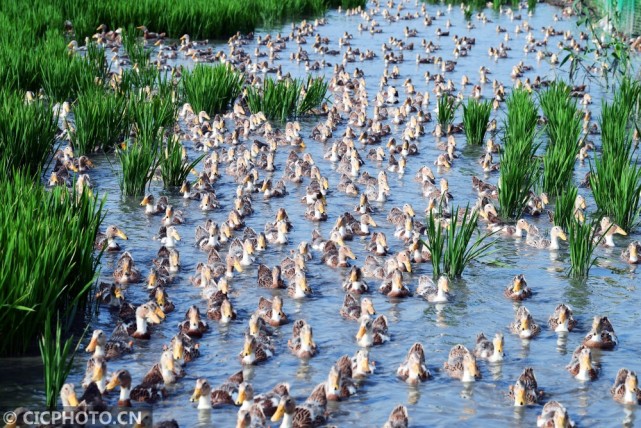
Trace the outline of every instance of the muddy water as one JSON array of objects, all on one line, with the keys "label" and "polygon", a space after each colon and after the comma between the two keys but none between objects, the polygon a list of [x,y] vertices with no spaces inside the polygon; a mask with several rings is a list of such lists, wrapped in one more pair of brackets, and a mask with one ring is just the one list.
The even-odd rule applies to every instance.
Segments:
[{"label": "muddy water", "polygon": [[[533,426],[542,407],[514,409],[506,394],[524,367],[534,367],[540,387],[546,391],[545,399],[563,402],[573,419],[583,426],[634,425],[637,410],[614,404],[608,393],[619,367],[640,370],[638,323],[641,301],[636,273],[618,258],[621,250],[634,235],[617,241],[615,250],[598,249],[601,259],[584,284],[567,279],[569,257],[565,246],[556,254],[526,246],[523,240],[497,239],[492,254],[471,265],[453,286],[455,299],[447,305],[432,305],[417,297],[395,302],[376,292],[379,282],[369,281],[376,311],[389,317],[391,342],[371,350],[371,358],[376,361],[376,373],[362,382],[355,397],[330,407],[330,423],[339,426],[382,426],[392,408],[401,402],[408,406],[412,426]],[[480,65],[491,69],[490,77],[512,87],[511,67],[521,61],[534,68],[523,77],[565,77],[565,73],[523,51],[526,35],[513,33],[518,22],[488,10],[489,23],[473,20],[476,28],[468,30],[460,9],[427,5],[430,16],[443,12],[431,27],[424,27],[421,19],[388,23],[378,14],[383,33],[373,35],[356,31],[361,18],[330,12],[319,32],[333,41],[329,48],[338,48],[337,41],[346,31],[352,33],[351,48],[372,49],[379,57],[372,61],[348,63],[346,69],[363,69],[371,107],[385,66],[380,47],[391,37],[402,38],[405,25],[419,30],[414,51],[407,51],[395,84],[403,96],[402,82],[410,77],[419,92],[434,88],[423,79],[424,72],[440,72],[433,64],[415,64],[415,54],[427,55],[419,48],[422,37],[442,47],[434,55],[454,60],[452,37],[435,37],[435,29],[452,21],[451,34],[477,38],[468,56],[459,58],[455,71],[447,75],[458,85],[464,73],[476,84]],[[247,320],[261,296],[271,297],[272,292],[256,289],[256,267],[259,262],[272,266],[281,261],[301,240],[309,240],[316,226],[327,236],[338,215],[351,210],[358,201],[334,190],[328,198],[329,221],[317,225],[304,219],[305,206],[298,201],[305,193],[306,180],[302,185],[287,183],[288,197],[266,201],[259,194],[254,199],[254,214],[246,219],[247,225],[261,231],[280,207],[285,207],[294,225],[288,246],[272,246],[257,258],[255,265],[233,278],[231,298],[240,318],[224,328],[210,321],[210,330],[200,341],[201,357],[186,367],[186,377],[170,388],[170,397],[155,407],[155,419],[175,418],[183,426],[233,426],[237,409],[229,407],[200,413],[189,400],[196,378],[205,377],[216,386],[242,367],[236,357],[242,347]],[[284,292],[284,309],[291,319],[303,318],[311,324],[320,353],[308,362],[290,355],[286,343],[291,334],[291,323],[276,331],[276,357],[246,372],[257,393],[271,389],[277,382],[288,381],[294,396],[301,402],[323,380],[340,355],[356,353],[357,323],[344,320],[338,314],[345,294],[340,286],[344,272],[323,266],[318,251],[308,265],[308,278],[315,295],[303,301],[293,301]],[[151,341],[135,343],[136,353],[109,363],[108,372],[127,367],[136,383],[159,358],[163,347],[174,334],[188,307],[196,303],[203,311],[207,304],[187,279],[207,256],[194,245],[194,228],[209,218],[222,223],[232,204],[236,184],[226,175],[215,186],[224,209],[208,213],[201,212],[196,201],[185,201],[177,194],[164,192],[158,182],[152,185],[153,194],[167,194],[176,208],[184,211],[188,222],[179,227],[182,270],[168,292],[178,308],[153,333]],[[151,239],[160,225],[159,217],[145,217],[138,200],[120,197],[115,159],[95,158],[96,168],[91,174],[98,193],[107,197],[107,224],[118,224],[130,237],[123,247],[132,253],[143,274],[147,274],[160,243]],[[419,213],[427,205],[413,176],[422,165],[431,165],[438,155],[433,122],[426,124],[426,135],[419,140],[420,155],[409,158],[405,176],[389,173],[391,196],[372,216],[386,234],[391,251],[400,251],[404,244],[393,237],[394,228],[384,220],[391,208],[410,201]],[[467,385],[451,379],[441,369],[451,347],[459,342],[473,349],[477,333],[505,333],[505,361],[500,364],[480,363],[483,380]],[[577,382],[563,369],[587,332],[594,315],[609,316],[621,343],[614,352],[593,353],[602,368],[599,379],[590,383]],[[42,402],[39,368],[28,360],[17,370],[13,362],[1,369],[0,402],[8,407]],[[460,156],[449,171],[437,171],[437,178],[447,177],[456,205],[472,204],[477,196],[471,188],[471,175],[484,176],[477,161],[483,150],[466,146],[463,134],[456,136]],[[503,289],[517,273],[523,273],[535,294],[525,304],[543,329],[540,336],[527,343],[508,333],[517,306],[503,297]],[[394,375],[408,348],[416,341],[423,343],[433,379],[417,387],[409,387]],[[561,10],[541,4],[530,18],[525,10],[517,12],[532,25],[534,38],[541,39],[543,25],[578,32],[573,19],[552,20]],[[340,176],[322,154],[331,146],[307,138],[316,120],[302,120],[302,134],[315,161],[334,189]],[[579,327],[564,338],[546,328],[547,319],[559,302],[573,306]],[[511,38],[509,56],[496,62],[488,57],[488,47],[497,47],[504,37],[495,30],[497,25],[507,28]],[[304,76],[305,67],[287,59],[297,47],[291,42],[281,56],[282,71]],[[105,309],[93,320],[93,327],[111,331],[117,319]],[[131,285],[127,292],[127,300],[140,304],[148,298],[142,285]],[[69,381],[80,384],[87,355],[79,355]],[[432,273],[430,264],[422,264],[405,280],[415,290],[419,275]],[[589,88],[595,103],[588,107],[596,119],[603,92],[593,83]],[[102,280],[110,280],[116,256],[103,257]],[[361,265],[367,255],[364,243],[357,239],[350,244]],[[280,179],[289,148],[278,150],[275,179]],[[363,169],[373,175],[386,165],[367,160]],[[527,219],[542,229],[551,227],[545,216]],[[562,37],[550,37],[547,49],[555,52]],[[575,180],[579,181],[588,170],[588,166],[577,164]],[[312,51],[310,37],[306,46],[312,60],[323,59]],[[589,191],[581,189],[593,212],[595,207]],[[485,84],[482,94],[492,96],[491,84]],[[419,10],[411,1],[402,13]],[[391,126],[398,139],[404,126]],[[330,77],[333,69],[327,68],[316,73]],[[346,127],[343,123],[333,136],[341,136]],[[495,183],[499,175],[494,174],[483,179]],[[503,107],[492,115],[501,121]],[[192,62],[177,60],[181,65],[192,66]],[[429,109],[436,108],[433,94]],[[328,63],[341,57],[326,57]],[[245,51],[253,53],[253,43]],[[224,43],[215,48],[228,49]]]}]

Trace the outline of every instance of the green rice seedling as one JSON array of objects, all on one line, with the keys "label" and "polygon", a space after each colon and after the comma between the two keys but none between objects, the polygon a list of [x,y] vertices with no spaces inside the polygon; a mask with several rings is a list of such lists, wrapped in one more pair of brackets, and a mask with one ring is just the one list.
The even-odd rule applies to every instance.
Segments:
[{"label": "green rice seedling", "polygon": [[192,71],[184,73],[181,79],[182,87],[186,101],[189,102],[196,111],[204,111],[210,114],[217,114],[225,111],[234,100],[239,96],[244,80],[243,74],[232,67],[224,64],[213,66],[197,65]]},{"label": "green rice seedling", "polygon": [[56,134],[58,130],[57,117],[54,117],[48,104],[41,100],[36,100],[30,103],[24,103],[24,94],[8,90],[0,90],[0,157],[2,170],[11,172],[13,168],[26,171],[31,177],[39,173],[46,162],[54,147]]},{"label": "green rice seedling", "polygon": [[126,113],[127,101],[125,97],[119,94],[99,87],[96,87],[81,93],[74,108],[75,130],[71,135],[71,140],[76,151],[80,154],[86,154],[98,151],[112,151],[119,142],[123,139],[128,128]]},{"label": "green rice seedling", "polygon": [[326,101],[326,96],[328,88],[328,82],[322,77],[313,78],[312,76],[308,76],[307,81],[302,90],[301,99],[297,108],[296,115],[300,116],[312,113],[314,109],[318,108],[322,103]]},{"label": "green rice seedling", "polygon": [[129,26],[129,29],[123,33],[122,42],[124,48],[132,64],[141,69],[146,67],[150,64],[152,51],[146,47],[141,41],[137,39],[135,29]]},{"label": "green rice seedling", "polygon": [[96,77],[97,81],[104,83],[108,80],[108,75],[110,67],[106,55],[105,48],[93,42],[86,45],[87,49],[85,59],[89,64],[89,68],[93,71],[93,75]]},{"label": "green rice seedling", "polygon": [[567,189],[556,197],[555,203],[554,216],[553,214],[554,225],[561,227],[564,230],[568,230],[570,222],[575,218],[575,203],[578,193],[578,188],[571,184]]},{"label": "green rice seedling", "polygon": [[119,180],[120,188],[123,195],[130,196],[139,196],[144,195],[147,186],[152,179],[157,168],[160,162],[160,152],[162,144],[163,129],[161,128],[154,134],[145,133],[137,139],[131,140],[116,150],[117,157],[121,166],[121,170]]},{"label": "green rice seedling", "polygon": [[128,112],[129,121],[133,126],[133,130],[138,139],[144,140],[156,138],[161,128],[172,129],[176,119],[176,107],[171,98],[155,96],[148,97],[143,93],[130,97],[127,113]]},{"label": "green rice seedling", "polygon": [[538,119],[538,111],[530,93],[523,89],[515,89],[506,100],[507,110],[507,115],[505,123],[505,142],[506,148],[514,141],[524,142],[533,147],[533,143]]},{"label": "green rice seedling", "polygon": [[63,332],[67,332],[76,315],[83,315],[90,301],[89,291],[95,280],[100,256],[94,252],[94,240],[103,219],[102,213],[104,200],[99,201],[87,192],[80,194],[62,187],[57,187],[49,191],[22,171],[15,171],[11,175],[5,170],[0,172],[0,236],[3,246],[0,256],[3,267],[0,271],[0,327],[4,338],[0,343],[0,356],[21,355],[35,347],[39,336],[44,331],[47,318],[58,313]]},{"label": "green rice seedling", "polygon": [[80,344],[79,340],[73,349],[74,336],[63,338],[64,335],[59,318],[57,319],[55,327],[52,324],[53,314],[48,314],[45,321],[43,332],[38,343],[44,368],[44,374],[46,401],[47,407],[54,410],[57,406],[57,400],[60,391],[73,366],[74,359]]},{"label": "green rice seedling", "polygon": [[298,103],[301,90],[301,82],[298,80],[286,79],[277,82],[271,78],[267,77],[263,82],[262,87],[251,86],[247,88],[246,100],[250,110],[253,113],[263,112],[269,119],[284,121],[289,117],[295,114],[297,110]]},{"label": "green rice seedling", "polygon": [[535,10],[537,4],[537,0],[528,0],[527,3],[528,11],[531,12]]},{"label": "green rice seedling", "polygon": [[454,98],[448,95],[444,95],[438,98],[437,105],[437,120],[443,132],[449,132],[450,125],[453,123],[458,104]]},{"label": "green rice seedling", "polygon": [[628,116],[633,124],[637,124],[639,116],[639,106],[641,95],[641,83],[637,80],[632,79],[627,73],[621,80],[620,84],[616,93],[615,94],[614,103],[624,107],[628,112],[629,110]]},{"label": "green rice seedling", "polygon": [[480,102],[474,99],[469,99],[467,105],[463,105],[463,124],[468,144],[477,145],[483,144],[484,139],[487,129],[492,108],[491,101]]},{"label": "green rice seedling", "polygon": [[[480,234],[477,226],[478,214],[467,206],[461,214],[460,223],[456,219],[457,215],[461,210],[454,208],[451,214],[452,220],[448,227],[444,228],[440,220],[431,214],[427,218],[427,224],[426,233],[429,241],[422,241],[430,252],[432,257],[433,276],[437,278],[443,273],[451,278],[460,277],[467,266],[474,260],[488,253],[494,242],[487,241],[491,234]],[[477,237],[473,239],[476,232]]]},{"label": "green rice seedling", "polygon": [[469,6],[464,9],[464,19],[468,22],[470,22],[472,18],[473,14],[472,8]]},{"label": "green rice seedling", "polygon": [[162,153],[162,157],[160,163],[161,173],[164,186],[166,188],[179,186],[185,181],[189,174],[204,157],[205,155],[201,155],[191,162],[186,159],[186,155],[184,147],[176,136],[172,136],[167,139],[166,146]]},{"label": "green rice seedling", "polygon": [[594,220],[590,222],[581,223],[575,219],[571,219],[568,226],[568,233],[570,257],[570,263],[569,276],[576,278],[587,278],[589,271],[596,263],[597,259],[594,255],[594,251],[599,244],[602,238],[598,236],[599,222]]}]

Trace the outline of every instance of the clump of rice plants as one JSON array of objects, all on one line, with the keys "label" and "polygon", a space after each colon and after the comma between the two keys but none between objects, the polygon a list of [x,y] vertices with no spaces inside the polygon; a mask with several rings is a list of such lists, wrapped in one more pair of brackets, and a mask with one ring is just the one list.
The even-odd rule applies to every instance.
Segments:
[{"label": "clump of rice plants", "polygon": [[57,406],[57,401],[59,392],[64,384],[67,377],[71,371],[75,355],[81,342],[79,340],[73,349],[74,335],[64,339],[64,333],[59,319],[56,319],[56,323],[55,328],[52,324],[53,314],[48,314],[45,321],[43,333],[38,344],[44,368],[44,373],[46,400],[47,407],[54,410]]},{"label": "clump of rice plants", "polygon": [[44,165],[54,146],[56,134],[58,130],[57,119],[53,115],[49,106],[43,100],[35,100],[29,103],[25,103],[23,94],[9,90],[1,90],[0,95],[0,137],[1,167],[3,171],[10,171],[14,168],[23,170],[32,176],[38,173]]},{"label": "clump of rice plants", "polygon": [[467,105],[463,105],[463,124],[468,144],[477,145],[482,145],[487,129],[492,108],[491,101],[480,102],[472,98],[468,100]]},{"label": "clump of rice plants", "polygon": [[625,97],[617,93],[613,104],[603,103],[601,112],[602,146],[601,156],[596,158],[590,165],[590,183],[596,204],[600,214],[613,218],[614,222],[628,232],[634,227],[641,212],[639,197],[641,190],[641,166],[638,165],[634,156],[635,150],[632,138],[632,131],[628,125],[633,106],[624,104]]},{"label": "clump of rice plants", "polygon": [[196,111],[205,111],[210,114],[217,114],[223,112],[240,94],[244,80],[243,74],[227,64],[220,64],[215,66],[197,65],[192,71],[184,73],[181,79],[183,91],[186,99]]},{"label": "clump of rice plants", "polygon": [[437,121],[443,131],[447,133],[454,120],[456,111],[459,105],[456,101],[455,98],[448,95],[444,95],[437,99]]},{"label": "clump of rice plants", "polygon": [[176,136],[171,136],[167,141],[166,146],[162,153],[162,157],[160,163],[161,172],[163,183],[165,188],[180,186],[186,179],[189,174],[202,159],[205,155],[203,154],[191,162],[187,160],[184,147],[180,142]]},{"label": "clump of rice plants", "polygon": [[136,31],[131,27],[123,33],[122,40],[122,44],[132,64],[142,69],[149,65],[151,58],[151,49],[146,48],[142,42],[136,38]]},{"label": "clump of rice plants", "polygon": [[316,78],[308,77],[307,82],[297,79],[288,79],[276,81],[268,77],[263,82],[262,87],[251,86],[247,88],[246,100],[250,110],[253,113],[263,112],[268,118],[283,121],[292,116],[296,117],[311,113],[325,100],[327,85],[322,78]]},{"label": "clump of rice plants", "polygon": [[81,93],[74,108],[75,130],[71,135],[71,140],[76,151],[80,154],[85,154],[98,151],[111,151],[123,138],[128,126],[126,115],[127,100],[123,95],[97,87]]},{"label": "clump of rice plants", "polygon": [[[438,278],[443,272],[451,278],[460,277],[467,266],[474,260],[486,254],[494,243],[493,241],[488,241],[490,234],[480,234],[477,223],[478,212],[470,210],[469,205],[461,213],[460,217],[457,221],[457,216],[461,210],[454,208],[451,214],[452,220],[447,228],[443,227],[441,221],[430,214],[427,219],[427,231],[428,241],[423,243],[429,250],[432,256],[433,276]],[[473,239],[475,234],[478,235]]]},{"label": "clump of rice plants", "polygon": [[571,184],[566,190],[556,197],[555,203],[554,216],[553,214],[554,225],[561,227],[564,230],[568,230],[570,222],[575,218],[575,203],[578,193],[578,188]]},{"label": "clump of rice plants", "polygon": [[90,296],[89,291],[95,280],[100,254],[94,253],[94,240],[102,220],[103,203],[87,192],[79,194],[60,185],[49,192],[39,183],[23,172],[17,171],[11,176],[4,170],[0,175],[0,239],[3,243],[0,253],[3,265],[0,274],[0,329],[2,336],[0,343],[0,356],[20,355],[35,347],[38,336],[44,331],[47,318],[52,314],[58,313],[65,333],[76,314],[85,312]]},{"label": "clump of rice plants", "polygon": [[158,96],[148,96],[144,92],[136,95],[132,95],[129,101],[127,110],[129,122],[133,125],[133,133],[140,139],[155,138],[161,128],[172,129],[175,122],[177,110],[175,104],[171,98]]},{"label": "clump of rice plants", "polygon": [[154,134],[146,134],[141,138],[131,139],[116,150],[117,157],[121,166],[121,170],[119,180],[120,188],[123,195],[130,196],[139,196],[143,195],[148,184],[152,179],[156,169],[160,162],[160,152],[162,145],[163,129],[161,128]]},{"label": "clump of rice plants", "polygon": [[568,231],[570,258],[571,265],[569,271],[570,276],[577,278],[587,278],[590,269],[596,264],[597,259],[594,255],[594,251],[602,239],[598,236],[599,222],[594,220],[590,222],[582,223],[575,219],[571,219],[568,226]]},{"label": "clump of rice plants", "polygon": [[543,190],[552,195],[560,195],[571,181],[576,157],[579,150],[579,141],[582,129],[582,123],[581,114],[576,105],[576,100],[570,96],[570,87],[562,81],[552,83],[549,88],[540,95],[540,104],[547,121],[545,129],[549,142],[543,160],[544,167],[543,178]]},{"label": "clump of rice plants", "polygon": [[537,118],[537,110],[530,94],[524,90],[515,90],[507,100],[507,118],[505,123],[504,150],[501,155],[501,166],[498,187],[499,210],[501,217],[507,220],[514,220],[519,219],[526,207],[530,191],[540,178],[540,165],[534,155],[539,145],[534,143]]}]

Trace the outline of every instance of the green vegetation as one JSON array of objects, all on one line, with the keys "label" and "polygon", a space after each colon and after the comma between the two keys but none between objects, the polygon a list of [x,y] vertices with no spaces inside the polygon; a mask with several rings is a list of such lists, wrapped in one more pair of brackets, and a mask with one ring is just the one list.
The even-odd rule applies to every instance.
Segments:
[{"label": "green vegetation", "polygon": [[437,101],[437,121],[441,128],[444,133],[449,133],[449,129],[454,120],[455,114],[459,104],[456,102],[455,98],[448,95],[444,95],[439,97]]},{"label": "green vegetation", "polygon": [[554,221],[554,225],[559,226],[564,230],[568,230],[570,224],[575,218],[575,203],[578,193],[578,188],[571,184],[566,190],[556,197],[554,215],[553,217]]},{"label": "green vegetation", "polygon": [[597,258],[593,256],[594,251],[602,239],[598,236],[599,222],[594,220],[591,222],[580,223],[577,219],[572,218],[569,223],[568,228],[568,235],[571,265],[569,272],[570,276],[577,278],[586,278],[592,266],[596,264]]},{"label": "green vegetation", "polygon": [[55,137],[58,130],[56,117],[54,117],[48,104],[42,100],[35,100],[29,103],[25,103],[24,94],[5,89],[0,91],[0,139],[1,165],[2,171],[11,173],[13,168],[23,170],[33,177],[38,174],[50,155],[55,143]]},{"label": "green vegetation", "polygon": [[140,139],[132,139],[121,147],[116,150],[117,157],[121,166],[121,170],[119,180],[120,188],[123,195],[132,196],[138,196],[143,195],[148,184],[152,179],[156,170],[160,162],[160,152],[162,145],[163,130],[161,129],[155,134],[148,134]]},{"label": "green vegetation", "polygon": [[192,106],[196,112],[204,111],[210,114],[217,114],[225,111],[234,100],[239,96],[244,80],[243,74],[237,71],[230,66],[224,64],[220,64],[215,66],[197,65],[192,71],[184,73],[181,80],[185,98]]},{"label": "green vegetation", "polygon": [[[465,268],[474,260],[486,254],[494,243],[493,241],[487,241],[491,234],[480,234],[477,224],[478,212],[470,210],[468,205],[457,222],[457,216],[460,211],[458,207],[453,209],[451,216],[452,220],[447,228],[443,227],[441,221],[431,214],[427,218],[427,231],[428,241],[423,243],[429,250],[432,256],[433,277],[438,278],[443,272],[451,278],[461,276]],[[473,240],[475,232],[477,237]]]},{"label": "green vegetation", "polygon": [[81,93],[74,109],[75,132],[71,134],[71,139],[75,151],[80,155],[98,151],[112,151],[119,142],[123,139],[128,127],[126,112],[127,101],[125,97],[119,94],[96,87]]},{"label": "green vegetation", "polygon": [[290,117],[297,117],[311,113],[325,101],[328,85],[323,78],[314,78],[310,76],[306,81],[299,79],[289,79],[276,81],[268,77],[264,80],[261,87],[251,86],[247,88],[246,100],[250,110],[253,113],[263,112],[267,118],[283,121]]},{"label": "green vegetation", "polygon": [[579,141],[582,129],[582,121],[581,114],[576,105],[576,100],[570,96],[570,87],[562,81],[554,81],[547,90],[541,93],[539,99],[540,105],[547,120],[545,131],[548,137],[548,145],[543,160],[544,167],[543,178],[543,190],[553,196],[562,194],[571,182],[576,156],[579,150]]},{"label": "green vegetation", "polygon": [[188,161],[184,152],[184,148],[176,136],[173,136],[167,139],[166,146],[162,153],[160,164],[162,179],[165,188],[180,186],[186,179],[189,174],[204,157],[204,153],[191,162]]},{"label": "green vegetation", "polygon": [[59,313],[64,331],[68,330],[77,313],[83,313],[88,303],[88,293],[95,280],[100,255],[94,253],[94,240],[102,220],[102,203],[85,191],[81,196],[61,186],[48,191],[25,173],[17,171],[10,178],[5,171],[0,177],[0,240],[3,244],[0,248],[0,258],[3,268],[0,272],[0,328],[2,336],[0,343],[0,355],[20,355],[33,348],[39,335],[44,331],[46,322],[50,314]]},{"label": "green vegetation", "polygon": [[480,102],[475,99],[471,98],[468,101],[467,105],[463,105],[463,124],[468,144],[477,145],[483,144],[484,139],[489,121],[490,116],[492,109],[492,105],[490,101]]},{"label": "green vegetation", "polygon": [[537,120],[537,109],[531,96],[527,91],[519,89],[514,91],[507,100],[507,118],[505,123],[504,150],[501,156],[501,166],[498,186],[499,212],[502,218],[509,220],[519,219],[526,207],[530,191],[539,180],[540,172],[539,162],[534,156],[539,144],[534,143]]}]

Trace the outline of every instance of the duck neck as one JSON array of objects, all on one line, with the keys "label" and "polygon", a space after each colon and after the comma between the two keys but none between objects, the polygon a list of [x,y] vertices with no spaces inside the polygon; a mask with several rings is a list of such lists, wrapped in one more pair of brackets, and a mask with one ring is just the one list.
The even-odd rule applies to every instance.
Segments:
[{"label": "duck neck", "polygon": [[557,250],[559,249],[559,245],[558,238],[556,235],[552,235],[551,237],[549,250]]},{"label": "duck neck", "polygon": [[614,247],[615,245],[613,237],[615,235],[611,234],[606,234],[605,237],[605,245],[609,247]]},{"label": "duck neck", "polygon": [[143,335],[147,333],[147,322],[145,318],[136,316],[136,332]]},{"label": "duck neck", "polygon": [[212,407],[211,402],[208,395],[201,395],[198,400],[198,404],[197,409],[204,410],[211,409]]},{"label": "duck neck", "polygon": [[283,416],[283,420],[281,424],[280,428],[293,428],[293,415],[289,414],[290,413],[285,413]]},{"label": "duck neck", "polygon": [[251,257],[247,251],[245,249],[243,252],[243,257],[241,261],[241,264],[246,265],[250,265],[252,261],[251,258]]},{"label": "duck neck", "polygon": [[121,386],[120,390],[119,401],[120,402],[126,402],[126,401],[130,400],[130,395],[131,391],[130,387]]},{"label": "duck neck", "polygon": [[168,369],[164,367],[161,367],[161,373],[163,380],[165,384],[170,384],[174,382],[175,380],[175,375],[173,371]]},{"label": "duck neck", "polygon": [[470,372],[467,367],[464,367],[464,370],[462,378],[462,382],[471,382],[475,381],[475,379],[473,375]]},{"label": "duck neck", "polygon": [[367,234],[369,234],[369,228],[368,224],[364,223],[361,223],[360,226],[361,232]]},{"label": "duck neck", "polygon": [[95,351],[94,349],[93,357],[104,357],[105,355],[105,350],[103,346],[99,344],[96,344]]}]

